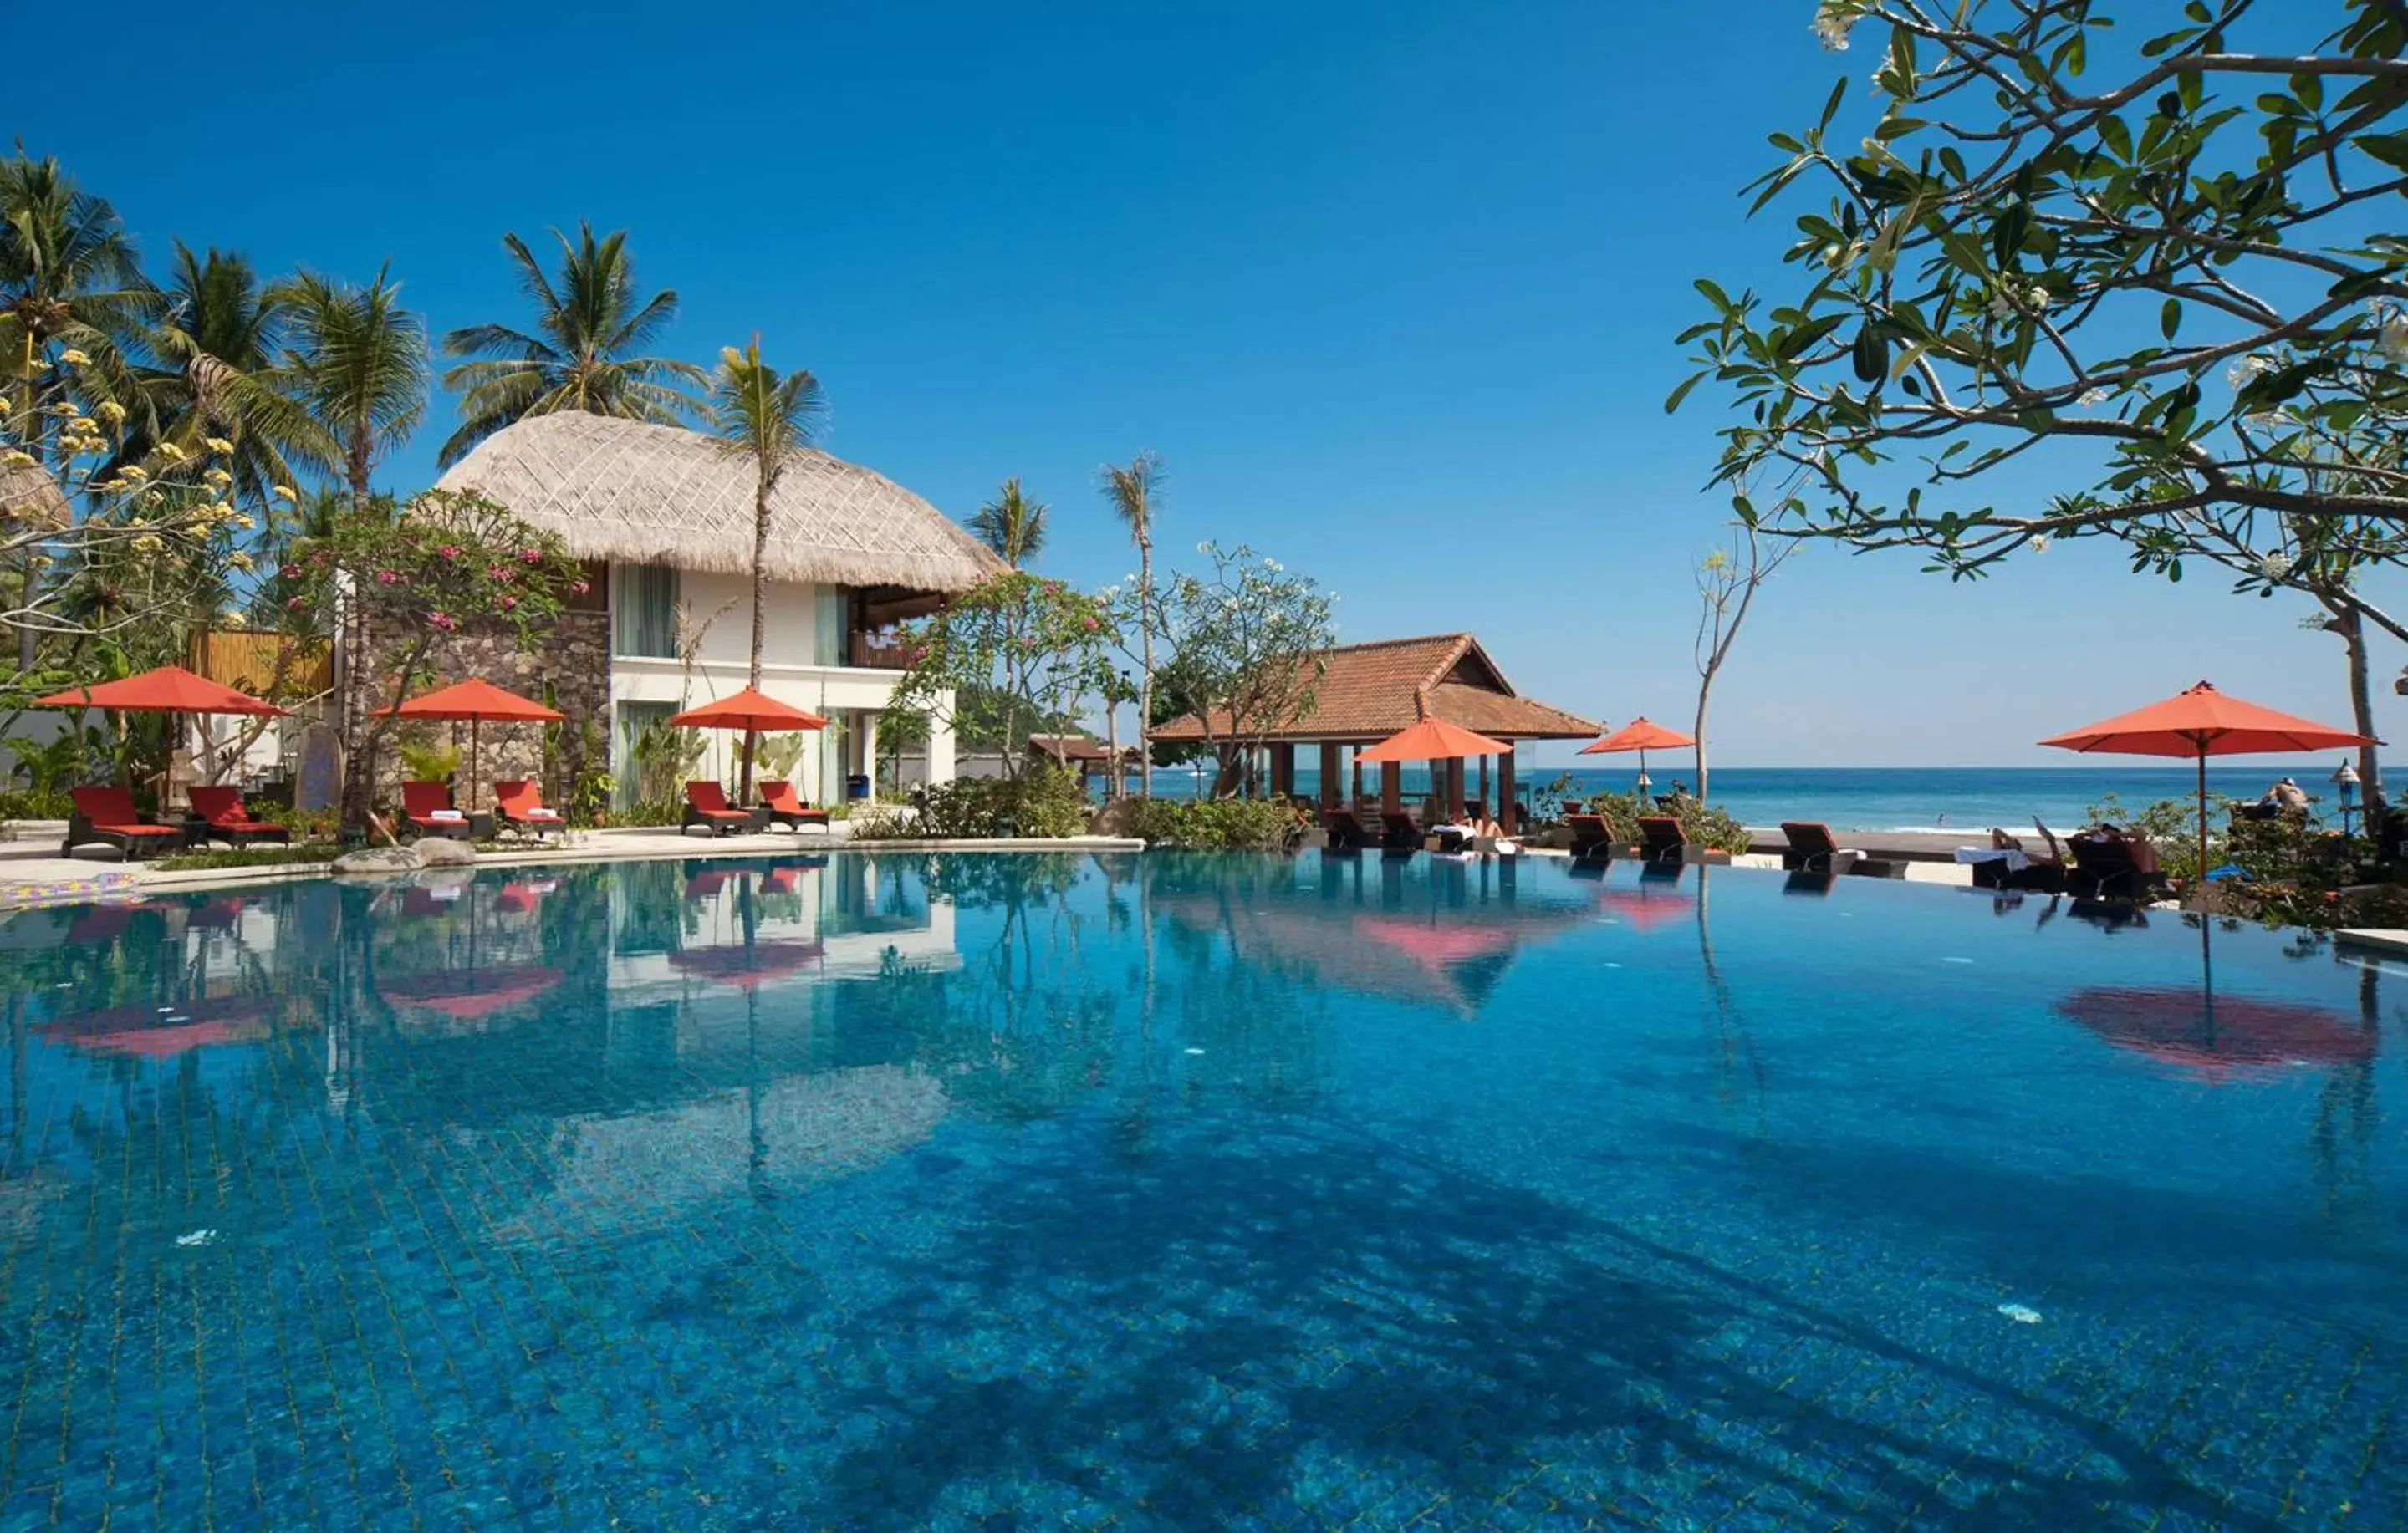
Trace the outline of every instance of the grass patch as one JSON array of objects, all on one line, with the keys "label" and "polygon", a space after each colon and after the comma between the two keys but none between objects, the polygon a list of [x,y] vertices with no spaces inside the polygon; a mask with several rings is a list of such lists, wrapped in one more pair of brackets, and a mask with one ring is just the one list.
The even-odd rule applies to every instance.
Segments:
[{"label": "grass patch", "polygon": [[183,852],[156,858],[146,865],[165,870],[190,870],[240,868],[334,861],[341,850],[337,844],[326,841],[308,841],[287,845],[264,845],[235,849],[213,849]]}]

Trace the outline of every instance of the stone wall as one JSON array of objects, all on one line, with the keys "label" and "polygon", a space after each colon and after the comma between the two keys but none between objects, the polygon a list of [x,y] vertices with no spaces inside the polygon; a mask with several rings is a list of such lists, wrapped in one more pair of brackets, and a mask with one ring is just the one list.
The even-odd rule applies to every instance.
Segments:
[{"label": "stone wall", "polygon": [[[552,688],[552,705],[564,713],[561,760],[547,771],[540,724],[483,724],[480,762],[475,766],[478,804],[487,804],[492,781],[530,777],[542,784],[547,803],[560,804],[581,764],[581,724],[591,719],[606,764],[609,727],[609,634],[606,613],[581,610],[563,612],[529,650],[521,650],[515,631],[501,623],[470,625],[434,645],[427,658],[433,676],[409,689],[412,694],[476,677],[530,699],[544,701],[547,682]],[[347,646],[347,723],[359,726],[369,709],[388,706],[395,696],[394,670],[408,648],[408,635],[365,623],[357,623]],[[377,756],[377,798],[394,803],[401,776],[399,730],[424,729],[431,742],[449,744],[453,725],[400,721],[389,730]],[[470,727],[465,721],[457,726],[466,782]]]}]

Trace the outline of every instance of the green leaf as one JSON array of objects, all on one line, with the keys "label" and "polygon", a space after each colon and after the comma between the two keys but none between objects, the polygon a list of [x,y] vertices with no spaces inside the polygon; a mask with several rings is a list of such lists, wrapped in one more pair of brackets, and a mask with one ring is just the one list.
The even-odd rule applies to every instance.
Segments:
[{"label": "green leaf", "polygon": [[1664,409],[1667,414],[1675,412],[1688,394],[1708,375],[1705,369],[1692,375],[1681,382],[1665,401]]},{"label": "green leaf", "polygon": [[1727,312],[1734,307],[1726,291],[1710,279],[1699,278],[1693,282],[1693,287],[1718,309]]},{"label": "green leaf", "polygon": [[1776,345],[1775,355],[1782,361],[1794,360],[1844,323],[1848,317],[1844,312],[1826,316],[1808,322],[1788,331]]},{"label": "green leaf", "polygon": [[2162,305],[2160,314],[2160,330],[2164,337],[2169,340],[2173,339],[2181,324],[2183,306],[2178,299],[2169,298]]},{"label": "green leaf", "polygon": [[2408,171],[2408,136],[2393,135],[2367,135],[2353,140],[2355,147],[2371,157],[2394,169]]},{"label": "green leaf", "polygon": [[1834,85],[1818,121],[1817,132],[1827,129],[1835,117],[1845,97],[1850,82],[1846,77],[1842,77]]},{"label": "green leaf", "polygon": [[2098,125],[2100,136],[2107,149],[2118,159],[2128,163],[2132,156],[2132,144],[2128,129],[2119,117],[2110,114],[2101,118]]}]

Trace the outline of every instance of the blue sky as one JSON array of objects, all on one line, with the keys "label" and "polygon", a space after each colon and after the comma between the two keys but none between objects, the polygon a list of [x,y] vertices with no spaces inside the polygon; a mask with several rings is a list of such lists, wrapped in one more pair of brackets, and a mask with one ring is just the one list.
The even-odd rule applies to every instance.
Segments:
[{"label": "blue sky", "polygon": [[[1704,389],[1670,420],[1660,402],[1685,370],[1671,336],[1699,314],[1696,276],[1784,291],[1784,220],[1744,221],[1737,189],[1769,163],[1764,134],[1809,122],[1839,72],[1867,73],[1869,53],[1827,54],[1808,33],[1811,0],[1650,7],[1580,3],[995,7],[954,2],[659,8],[602,0],[577,7],[246,7],[239,76],[208,67],[155,109],[99,113],[75,90],[18,96],[9,128],[114,201],[150,252],[177,237],[363,279],[387,259],[434,331],[522,313],[500,236],[590,221],[627,231],[644,284],[679,289],[683,310],[664,349],[704,362],[756,331],[774,363],[815,369],[833,401],[829,449],[881,469],[963,518],[1010,473],[1054,508],[1048,570],[1084,584],[1117,579],[1132,559],[1094,485],[1096,466],[1152,447],[1170,466],[1161,540],[1182,557],[1200,537],[1248,542],[1336,588],[1346,638],[1471,628],[1523,690],[1606,722],[1686,720],[1695,701],[1693,564],[1721,537],[1726,504],[1705,491],[1718,402]],[[1728,765],[2069,762],[2028,742],[2211,677],[2229,691],[2338,722],[2347,717],[2338,643],[2298,627],[2302,606],[2130,575],[2112,545],[2061,546],[1970,588],[1920,573],[1914,556],[1813,549],[1768,588],[1715,696],[1716,759]],[[90,19],[40,10],[17,19],[12,46],[36,56],[78,45]],[[402,491],[425,484],[452,405],[439,395],[418,442],[382,475]],[[189,26],[185,12],[123,6],[110,29],[165,39]]]}]

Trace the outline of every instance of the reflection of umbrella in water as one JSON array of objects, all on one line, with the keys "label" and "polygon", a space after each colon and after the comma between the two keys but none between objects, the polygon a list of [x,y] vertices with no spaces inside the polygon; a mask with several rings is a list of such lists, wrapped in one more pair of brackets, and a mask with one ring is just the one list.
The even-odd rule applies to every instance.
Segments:
[{"label": "reflection of umbrella in water", "polygon": [[767,940],[740,945],[685,948],[669,955],[670,966],[688,975],[749,989],[808,968],[823,958],[823,947],[819,941]]},{"label": "reflection of umbrella in water", "polygon": [[1641,931],[1689,919],[1695,912],[1695,898],[1690,893],[1672,884],[1643,880],[1631,887],[1606,883],[1596,890],[1596,906],[1613,919]]},{"label": "reflection of umbrella in water", "polygon": [[429,1013],[460,1024],[481,1023],[502,1011],[529,1003],[557,986],[565,977],[560,969],[543,966],[473,967],[452,969],[431,969],[380,981],[378,995],[397,1010]]},{"label": "reflection of umbrella in water", "polygon": [[2372,1056],[2375,1037],[2331,1010],[2292,1003],[2240,997],[2218,998],[2193,989],[2097,987],[2059,1001],[2057,1010],[2114,1044],[2193,1074],[2218,1081],[2263,1073],[2289,1064],[2327,1065],[2361,1062]]},{"label": "reflection of umbrella in water", "polygon": [[86,1052],[160,1059],[214,1044],[256,1041],[270,1030],[265,1008],[255,997],[236,996],[195,1001],[173,1012],[162,1013],[153,1006],[124,1005],[38,1024],[35,1030],[43,1037]]},{"label": "reflection of umbrella in water", "polygon": [[1354,932],[1402,953],[1423,970],[1436,991],[1468,1015],[1484,1006],[1502,979],[1523,935],[1509,925],[1426,922],[1363,914],[1354,920]]},{"label": "reflection of umbrella in water", "polygon": [[2328,1008],[2241,996],[2216,996],[2214,987],[2209,927],[2200,923],[2202,968],[2201,987],[2092,987],[2058,1001],[2057,1010],[2111,1043],[2214,1082],[2260,1075],[2286,1065],[2337,1065],[2368,1061],[2375,1050],[2374,1031]]}]

